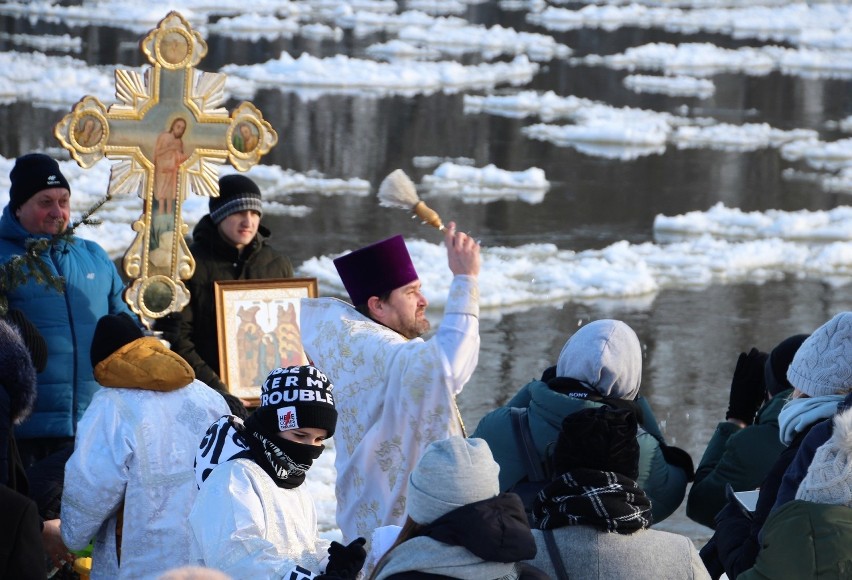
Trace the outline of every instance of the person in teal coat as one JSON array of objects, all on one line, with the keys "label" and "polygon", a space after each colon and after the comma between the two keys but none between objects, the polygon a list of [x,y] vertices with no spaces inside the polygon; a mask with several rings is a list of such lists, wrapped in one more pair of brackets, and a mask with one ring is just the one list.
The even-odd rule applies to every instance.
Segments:
[{"label": "person in teal coat", "polygon": [[726,421],[719,423],[701,459],[687,500],[686,511],[688,517],[705,526],[715,528],[715,516],[727,503],[725,490],[728,483],[734,491],[752,490],[759,487],[782,452],[785,448],[779,437],[778,415],[792,392],[793,387],[786,378],[787,369],[799,347],[809,335],[799,334],[787,338],[776,346],[768,356],[754,348],[748,354],[740,353],[732,380]]},{"label": "person in teal coat", "polygon": [[546,468],[564,418],[583,409],[606,405],[617,408],[631,408],[638,416],[640,427],[637,437],[640,451],[638,484],[651,499],[653,520],[658,523],[671,515],[680,505],[684,497],[687,484],[693,476],[693,462],[684,450],[667,445],[647,400],[638,395],[642,370],[642,354],[640,342],[634,331],[625,322],[604,319],[589,323],[572,335],[565,344],[555,367],[547,370],[542,377],[527,384],[504,406],[489,413],[483,417],[472,436],[487,440],[500,467],[500,491],[506,491],[527,478],[527,471],[512,429],[511,408],[527,408],[533,442],[539,459]]}]

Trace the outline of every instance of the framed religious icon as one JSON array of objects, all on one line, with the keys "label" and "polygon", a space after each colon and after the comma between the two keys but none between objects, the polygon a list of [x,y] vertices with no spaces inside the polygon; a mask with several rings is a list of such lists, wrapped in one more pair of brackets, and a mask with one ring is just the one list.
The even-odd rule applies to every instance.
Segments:
[{"label": "framed religious icon", "polygon": [[280,367],[308,364],[307,357],[302,347],[299,323],[301,298],[318,296],[317,278],[291,278],[282,279],[220,281],[214,282],[214,287],[220,366],[220,377],[234,396],[254,402],[259,401],[261,385],[271,370]]}]

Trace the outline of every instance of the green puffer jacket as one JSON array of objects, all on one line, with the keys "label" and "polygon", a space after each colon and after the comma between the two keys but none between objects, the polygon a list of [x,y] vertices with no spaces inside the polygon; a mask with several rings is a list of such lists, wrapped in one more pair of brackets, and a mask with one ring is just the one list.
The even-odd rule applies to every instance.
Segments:
[{"label": "green puffer jacket", "polygon": [[726,503],[725,492],[726,483],[730,483],[734,491],[744,491],[758,488],[785,447],[779,440],[778,416],[792,390],[787,390],[779,393],[761,408],[753,425],[743,428],[726,421],[718,424],[696,471],[695,479],[688,496],[686,511],[689,518],[711,528],[715,528],[714,517]]},{"label": "green puffer jacket", "polygon": [[269,246],[266,241],[271,232],[261,224],[254,241],[241,252],[223,240],[210,216],[206,214],[194,228],[190,250],[196,262],[196,267],[193,277],[186,283],[191,295],[190,304],[180,313],[178,336],[167,332],[166,338],[173,342],[173,349],[192,365],[198,379],[219,391],[227,391],[226,387],[219,377],[219,358],[217,324],[215,306],[214,281],[272,279],[288,278],[293,276],[293,269],[289,259]]},{"label": "green puffer jacket", "polygon": [[771,514],[765,523],[761,532],[761,549],[754,566],[737,576],[738,580],[766,580],[783,578],[846,579],[852,578],[852,509],[844,505],[819,504],[800,500],[795,500],[786,504]]}]

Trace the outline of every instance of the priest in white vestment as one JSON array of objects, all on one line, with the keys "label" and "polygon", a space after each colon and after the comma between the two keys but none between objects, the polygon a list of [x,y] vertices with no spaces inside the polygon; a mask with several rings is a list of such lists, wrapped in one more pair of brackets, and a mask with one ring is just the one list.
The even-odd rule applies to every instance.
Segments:
[{"label": "priest in white vestment", "polygon": [[334,263],[354,306],[334,298],[302,299],[300,323],[304,348],[311,361],[330,375],[334,383],[339,420],[335,437],[337,478],[336,483],[337,521],[346,543],[360,536],[369,538],[376,527],[403,524],[409,474],[430,442],[465,433],[454,399],[475,371],[480,349],[478,283],[480,256],[478,243],[450,223],[445,233],[449,268],[453,276],[442,321],[434,337],[424,341],[420,336],[430,329],[424,313],[428,302],[421,292],[420,282],[402,236],[392,237],[337,258]]}]

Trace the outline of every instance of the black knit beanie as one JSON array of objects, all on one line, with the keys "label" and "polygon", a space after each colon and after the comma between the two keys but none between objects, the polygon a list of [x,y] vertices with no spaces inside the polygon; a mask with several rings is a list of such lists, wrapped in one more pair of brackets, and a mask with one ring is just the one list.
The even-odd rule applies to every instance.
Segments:
[{"label": "black knit beanie", "polygon": [[232,174],[219,179],[219,196],[209,198],[209,211],[211,219],[217,225],[227,217],[234,213],[249,210],[255,211],[262,216],[261,193],[259,187],[250,179],[244,175]]},{"label": "black knit beanie", "polygon": [[584,468],[618,473],[635,480],[638,476],[639,445],[636,439],[637,433],[637,420],[635,414],[627,409],[615,409],[605,406],[583,409],[564,418],[554,450],[553,459],[553,475],[558,476],[572,469]]},{"label": "black knit beanie", "polygon": [[767,390],[770,395],[774,396],[785,390],[793,388],[787,379],[787,370],[800,346],[808,338],[809,334],[798,334],[787,338],[777,345],[771,352],[765,363],[764,376],[764,380]]},{"label": "black knit beanie", "polygon": [[126,313],[106,315],[99,319],[94,332],[90,353],[92,368],[96,367],[98,363],[107,358],[123,346],[145,336],[136,322]]},{"label": "black knit beanie", "polygon": [[37,373],[42,372],[46,366],[48,355],[46,341],[36,326],[25,316],[23,312],[17,309],[9,309],[6,316],[6,321],[15,326],[30,354],[30,358]]},{"label": "black knit beanie", "polygon": [[37,153],[30,153],[17,158],[10,174],[11,185],[9,193],[10,197],[9,208],[13,215],[18,208],[40,191],[53,188],[64,188],[70,190],[70,185],[62,173],[56,160],[46,155]]},{"label": "black knit beanie", "polygon": [[311,365],[278,368],[270,372],[261,389],[260,406],[254,413],[263,434],[271,438],[275,437],[282,431],[307,427],[325,429],[331,437],[335,431],[337,416],[332,393],[333,385],[326,375]]}]

